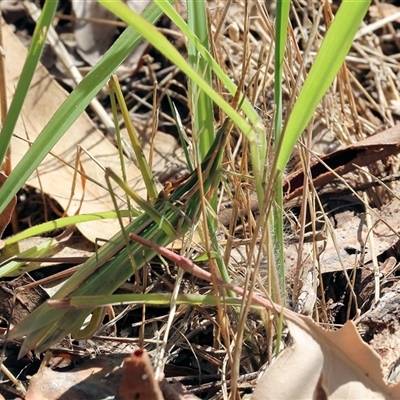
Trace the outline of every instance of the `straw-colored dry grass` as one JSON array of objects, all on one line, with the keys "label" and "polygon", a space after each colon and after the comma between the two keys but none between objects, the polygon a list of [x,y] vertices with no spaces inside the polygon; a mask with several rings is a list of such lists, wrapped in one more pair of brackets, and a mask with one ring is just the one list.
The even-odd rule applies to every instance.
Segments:
[{"label": "straw-colored dry grass", "polygon": [[[398,123],[400,112],[399,77],[399,21],[383,22],[385,16],[390,16],[389,5],[378,2],[370,10],[339,75],[319,106],[286,171],[287,175],[299,168],[306,168],[315,157],[356,142]],[[245,329],[240,365],[240,376],[244,383],[238,385],[238,392],[242,395],[255,385],[255,379],[265,363],[272,359],[275,346],[275,327],[268,316],[250,312],[246,327],[237,325],[236,310],[180,306],[176,311],[166,349],[167,359],[165,375],[179,379],[202,398],[225,399],[230,390],[230,371],[237,330]],[[262,116],[272,141],[274,73],[273,54],[273,27],[274,9],[259,2],[233,2],[217,1],[208,3],[213,55],[236,83],[241,86]],[[257,281],[257,291],[264,296],[268,285],[268,256],[259,270],[259,276],[252,276],[252,264],[255,257],[249,252],[250,240],[254,235],[259,206],[255,200],[247,143],[244,137],[233,131],[226,153],[224,185],[220,192],[221,246],[232,280],[241,284],[248,274]],[[155,107],[159,107],[158,130],[175,134],[166,93],[175,101],[189,137],[191,126],[184,77],[155,52],[150,51],[138,73],[123,82],[133,119],[139,124],[144,115],[154,120]],[[320,2],[295,1],[292,6],[290,36],[286,53],[283,82],[285,114],[287,116],[326,31],[326,16],[319,13]],[[317,278],[325,280],[323,266],[315,260],[316,273],[309,283],[318,297],[309,310],[310,315],[326,326],[344,324],[346,316],[352,318],[359,316],[349,305],[348,288],[342,286],[318,289]],[[157,352],[159,336],[165,331],[170,309],[135,307],[119,322],[118,329],[145,346],[152,356]],[[318,193],[311,185],[303,203],[308,212],[301,213],[298,205],[287,204],[286,232],[288,248],[314,229],[320,231],[325,228],[324,218],[332,219],[330,198],[319,204]],[[179,273],[172,265],[169,271],[161,264],[155,262],[143,271],[143,290],[172,291]],[[308,271],[302,268],[302,252],[298,251],[299,259],[288,257],[286,266],[289,303],[294,305]],[[363,201],[378,209],[394,196],[378,185],[367,190]],[[397,173],[399,166],[397,156],[367,167],[370,173],[381,178]],[[367,180],[367,175],[355,172],[330,187],[332,198],[341,197],[341,187],[345,184],[355,187]],[[212,289],[203,282],[184,275],[181,285],[182,292],[212,293]],[[184,245],[183,252],[191,258],[204,251],[196,235]],[[167,22],[163,28],[183,53],[185,40]],[[352,202],[364,207],[353,195],[346,200],[352,208]],[[333,311],[331,303],[339,299],[343,303]],[[154,98],[153,82],[156,77],[158,84]],[[219,82],[215,80],[215,87],[224,92]],[[216,115],[217,124],[222,122],[221,116]],[[142,131],[151,131],[149,124]],[[269,159],[273,157],[271,145]],[[336,12],[336,3],[331,6]]]},{"label": "straw-colored dry grass", "polygon": [[[371,8],[346,60],[345,64],[315,113],[313,121],[303,136],[286,171],[287,175],[299,168],[306,167],[318,155],[323,155],[361,140],[398,123],[399,113],[398,55],[400,42],[397,36],[398,22],[382,22],[387,9],[379,4]],[[228,6],[225,2],[209,3],[213,54],[233,80],[241,85],[263,118],[266,126],[271,127],[274,113],[273,104],[274,77],[273,54],[273,27],[274,9],[265,9],[261,2],[249,2],[247,9],[245,2],[239,1]],[[221,203],[230,210],[222,212],[221,241],[232,279],[237,282],[244,282],[246,275],[252,275],[252,262],[255,254],[249,254],[250,239],[253,237],[258,208],[252,189],[251,170],[246,139],[233,132],[225,166],[227,172],[225,176],[230,192],[221,191]],[[210,354],[221,354],[207,360],[212,372],[229,374],[231,362],[229,355],[237,344],[235,332],[239,329],[246,329],[240,364],[243,378],[251,379],[273,355],[274,343],[274,326],[261,320],[260,315],[250,313],[246,327],[237,326],[235,311],[194,310],[195,326],[177,314],[176,323],[188,332],[196,330],[199,323],[208,326],[208,339],[204,335],[199,343],[211,345]],[[286,117],[290,112],[293,101],[301,86],[326,31],[326,17],[319,13],[320,2],[295,2],[292,7],[290,38],[287,48],[284,72],[284,102]],[[309,270],[304,270],[298,243],[314,229],[321,233],[327,228],[323,218],[332,221],[336,214],[331,211],[336,205],[325,197],[321,205],[318,200],[318,191],[312,190],[312,185],[304,204],[308,211],[301,215],[298,199],[297,205],[287,204],[287,246],[294,242],[298,257],[287,256],[287,285],[290,302],[294,307]],[[318,297],[307,312],[326,327],[342,325],[346,319],[360,316],[349,300],[349,288],[343,285],[343,277],[336,277],[337,287],[318,288],[318,278],[324,282],[328,281],[323,266],[315,259],[316,272],[311,282],[307,281]],[[356,187],[369,180],[365,174],[355,172],[346,176],[345,180],[322,190],[329,190],[331,198],[340,198],[344,185]],[[379,185],[366,190],[363,199],[370,206],[379,208],[394,196]],[[382,178],[397,173],[399,161],[394,157],[389,161],[385,159],[367,168],[373,175]],[[268,259],[257,276],[257,291],[264,296],[268,283]],[[339,207],[354,209],[354,204],[359,204],[358,213],[365,207],[356,196],[345,197],[347,204]],[[208,385],[202,385],[212,398],[224,398],[223,392],[210,390]],[[216,80],[215,85],[223,93],[221,85]],[[193,349],[199,358],[207,357]],[[354,286],[354,280],[349,272],[349,278]],[[333,13],[338,5],[332,4]],[[271,144],[273,134],[269,128]],[[319,17],[318,27],[313,27]],[[202,283],[196,282],[194,290]],[[191,248],[201,249],[192,244]],[[183,353],[175,350],[172,354]]]}]

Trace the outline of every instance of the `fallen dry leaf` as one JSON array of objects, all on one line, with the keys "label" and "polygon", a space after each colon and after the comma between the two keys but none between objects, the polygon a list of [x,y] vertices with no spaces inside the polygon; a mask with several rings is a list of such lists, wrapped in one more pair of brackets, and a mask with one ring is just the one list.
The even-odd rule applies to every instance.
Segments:
[{"label": "fallen dry leaf", "polygon": [[[400,153],[400,124],[393,127],[369,137],[366,139],[331,153],[314,162],[310,166],[310,173],[315,187],[320,187],[332,181],[335,177],[331,170],[341,176],[356,169],[356,165],[361,167],[369,165],[379,160],[383,160],[388,156]],[[298,170],[286,177],[283,188],[286,201],[290,200],[301,195],[303,190],[304,174],[304,170]]]},{"label": "fallen dry leaf", "polygon": [[[372,5],[369,9],[369,13],[371,17],[379,19],[385,18],[400,12],[400,8],[393,4],[387,3],[381,3],[380,1],[380,3],[376,5]],[[395,20],[395,21],[399,23],[400,23],[400,17]]]},{"label": "fallen dry leaf", "polygon": [[[360,213],[349,218],[339,227],[333,230],[334,240],[330,232],[327,236],[326,242],[319,242],[316,249],[318,253],[322,273],[341,271],[344,269],[351,269],[361,264],[366,265],[371,262],[371,252],[368,239],[369,233],[366,222],[364,213]],[[396,198],[379,210],[374,209],[375,213],[371,213],[376,255],[378,256],[396,245],[399,240],[400,222],[400,201]],[[312,243],[304,243],[303,248],[302,263],[304,270],[310,269],[313,265],[313,255],[314,247]],[[295,265],[298,254],[298,244],[291,244],[286,247],[285,256],[287,265]]]},{"label": "fallen dry leaf", "polygon": [[[68,206],[73,182],[73,170],[68,165],[74,166],[77,153],[77,147],[81,146],[89,151],[103,166],[108,167],[118,173],[120,169],[118,153],[114,146],[96,129],[86,114],[82,114],[52,150],[54,154],[60,157],[67,165],[52,156],[47,156],[38,169],[28,180],[27,184],[44,191],[55,199],[64,208]],[[23,139],[34,140],[54,113],[67,97],[67,93],[53,80],[43,66],[39,65],[36,72],[22,112],[22,117],[19,119],[11,145],[11,157],[13,167],[17,164],[27,151],[29,146]],[[89,213],[114,210],[111,198],[105,187],[104,171],[98,166],[86,155],[82,155],[81,160],[84,169],[88,175],[104,187],[87,180],[82,206],[79,213]],[[13,95],[26,55],[26,50],[4,22],[2,25],[4,41],[7,79],[7,94],[10,100]],[[106,220],[80,224],[78,227],[85,236],[92,241],[98,238],[109,238],[120,229],[118,222]],[[126,161],[128,178],[128,184],[139,194],[145,197],[146,193],[141,174],[132,162]],[[68,211],[68,215],[74,215],[80,206],[83,193],[78,179],[73,198]],[[122,190],[114,183],[113,188],[119,195],[123,194]],[[125,208],[121,201],[119,206]],[[38,174],[40,178],[40,187]]]},{"label": "fallen dry leaf", "polygon": [[[389,376],[390,369],[400,358],[400,338],[398,334],[396,334],[400,329],[400,324],[398,323],[398,319],[399,315],[397,315],[397,319],[391,324],[385,327],[381,327],[375,334],[373,338],[369,343],[372,348],[381,356],[382,360],[382,365],[383,375],[387,377]],[[398,377],[396,382],[399,382]]]},{"label": "fallen dry leaf", "polygon": [[115,398],[122,373],[121,363],[124,355],[112,354],[114,355],[102,356],[87,361],[71,371],[66,372],[53,370],[47,367],[42,368],[31,378],[28,390],[24,400],[56,400],[60,399],[67,400],[82,400],[93,399],[100,400],[104,399]]},{"label": "fallen dry leaf", "polygon": [[[118,19],[109,11],[100,4],[90,0],[72,0],[72,6],[76,19],[74,34],[76,41],[76,49],[80,56],[91,66],[95,65],[109,48],[115,38],[117,31],[117,27],[112,22]],[[126,62],[130,64],[132,71],[135,67],[132,63],[137,62],[140,58],[144,48],[148,44],[144,43],[136,49]],[[143,1],[127,1],[129,7],[138,13],[140,13],[147,7],[150,2],[149,0]]]},{"label": "fallen dry leaf", "polygon": [[[390,289],[386,289],[383,294],[378,303],[361,316],[357,321],[358,326],[362,327],[368,337],[373,337],[369,343],[382,358],[382,368],[384,376],[389,376],[389,370],[400,358],[400,338],[398,334],[400,327],[399,320],[400,316],[399,312],[400,294],[400,285],[398,281]],[[399,382],[398,377],[396,381]]]},{"label": "fallen dry leaf", "polygon": [[366,344],[361,339],[353,322],[348,322],[339,330],[332,332],[325,331],[309,319],[301,317],[304,324],[311,329],[306,329],[298,324],[288,320],[290,332],[296,342],[293,346],[283,351],[279,356],[265,372],[258,384],[251,398],[252,400],[281,399],[317,399],[316,395],[322,388],[330,400],[355,399],[398,399],[400,395],[400,384],[390,387],[383,381],[379,356]]},{"label": "fallen dry leaf", "polygon": [[25,274],[13,280],[0,282],[0,314],[3,320],[8,322],[11,325],[16,325],[45,301],[49,298],[45,291],[42,287],[38,286],[32,287],[29,289],[15,293],[18,288],[35,283],[29,274]]},{"label": "fallen dry leaf", "polygon": [[119,390],[119,393],[124,400],[194,400],[199,398],[191,394],[186,393],[183,387],[179,383],[169,384],[164,377],[160,382],[155,379],[153,367],[147,352],[143,349],[139,349],[130,354],[132,355],[124,360],[124,369]]},{"label": "fallen dry leaf", "polygon": [[[69,371],[54,370],[42,365],[38,372],[31,378],[25,400],[54,400],[58,399],[69,400],[94,399],[98,400],[111,398],[129,400],[194,400],[199,398],[191,394],[186,393],[183,387],[177,383],[171,384],[164,379],[160,382],[155,379],[152,365],[147,352],[142,349],[137,349],[128,357],[120,352],[94,358]],[[55,360],[60,359],[55,356]],[[109,348],[110,351],[116,350]]]}]

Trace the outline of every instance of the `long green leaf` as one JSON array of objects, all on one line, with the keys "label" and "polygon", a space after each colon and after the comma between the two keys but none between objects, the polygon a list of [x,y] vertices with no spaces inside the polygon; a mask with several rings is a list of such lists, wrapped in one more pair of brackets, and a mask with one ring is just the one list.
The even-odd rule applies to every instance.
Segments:
[{"label": "long green leaf", "polygon": [[194,80],[201,89],[225,112],[244,134],[249,136],[253,140],[255,140],[255,133],[252,127],[232,107],[191,68],[176,48],[169,42],[167,38],[163,35],[151,24],[121,1],[116,1],[110,2],[106,0],[99,0],[99,2],[117,16],[136,30],[173,63],[179,67],[190,79]]},{"label": "long green leaf", "polygon": [[335,78],[347,55],[359,26],[369,7],[371,1],[365,0],[360,1],[348,0],[343,0],[333,22],[329,28],[297,100],[292,111],[285,130],[283,134],[283,144],[279,153],[277,161],[277,170],[282,174],[289,159],[295,144],[309,122],[318,104]]},{"label": "long green leaf", "polygon": [[[290,2],[283,0],[277,0],[277,10],[275,34],[275,73],[274,92],[275,108],[274,123],[275,151],[279,147],[282,131],[282,116],[283,118],[282,98],[284,57],[287,38],[287,31],[289,18]],[[284,262],[283,204],[282,181],[282,177],[278,175],[275,187],[275,203],[273,215],[274,238],[274,247],[277,254],[276,259],[276,268],[279,281],[279,288],[272,288],[272,297],[275,302],[280,302],[280,299],[286,297],[286,288]]]},{"label": "long green leaf", "polygon": [[[7,277],[22,275],[23,273],[31,271],[40,268],[38,263],[35,265],[26,267],[27,261],[16,261],[12,259],[4,265],[0,267],[0,278]],[[25,251],[18,254],[18,257],[24,258],[31,257],[46,257],[50,256],[51,252],[59,242],[55,237],[44,242],[32,247]]]},{"label": "long green leaf", "polygon": [[[83,214],[66,217],[40,224],[27,229],[19,233],[4,240],[4,245],[8,246],[30,237],[42,235],[43,233],[47,233],[54,230],[59,229],[73,225],[86,222],[108,219],[116,219],[118,214],[114,211],[107,211],[105,212],[99,212],[91,214]],[[133,213],[127,210],[119,210],[120,216],[123,217],[136,216],[140,215],[137,212]]]},{"label": "long green leaf", "polygon": [[[188,78],[196,82],[199,88],[203,90],[229,117],[236,125],[249,139],[250,145],[253,149],[252,154],[256,154],[258,157],[254,156],[254,162],[257,166],[261,165],[265,159],[265,155],[260,148],[265,150],[264,142],[265,144],[264,130],[259,116],[253,113],[249,113],[249,119],[253,125],[250,125],[242,116],[211,87],[191,68],[176,48],[153,26],[132,10],[125,4],[120,1],[110,2],[106,0],[98,0],[101,4],[131,26],[146,38],[148,41],[186,74]],[[256,177],[256,183],[260,188],[257,192],[263,193],[261,182],[261,168],[257,168],[259,172]],[[212,57],[208,52],[201,55],[205,58],[206,62],[216,64]],[[169,4],[164,0],[156,0],[156,2],[163,10]],[[230,86],[232,89],[232,81]]]},{"label": "long green leaf", "polygon": [[[102,306],[111,305],[144,304],[151,306],[170,306],[172,295],[168,293],[147,293],[145,294],[118,294],[106,296],[87,296],[77,297],[77,296],[61,300],[49,301],[49,306],[56,308],[77,308],[81,309],[86,308],[93,309],[94,306],[98,307]],[[179,294],[176,299],[176,304],[183,304],[207,306],[214,306],[218,304],[216,296],[212,295],[188,294]],[[225,297],[218,299],[220,303],[225,305],[238,306],[242,305],[240,299]]]}]

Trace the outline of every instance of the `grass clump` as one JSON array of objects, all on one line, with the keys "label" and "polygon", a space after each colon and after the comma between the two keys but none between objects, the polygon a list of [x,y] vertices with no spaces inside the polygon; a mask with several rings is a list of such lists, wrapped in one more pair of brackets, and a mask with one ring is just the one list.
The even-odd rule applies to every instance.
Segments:
[{"label": "grass clump", "polygon": [[[185,148],[190,174],[187,178],[169,187],[166,196],[159,195],[146,162],[142,166],[149,194],[149,201],[140,198],[112,171],[107,170],[107,178],[114,179],[140,207],[141,213],[97,252],[63,287],[52,299],[56,300],[93,295],[109,297],[124,281],[137,274],[157,253],[127,240],[129,232],[139,234],[161,246],[198,234],[202,240],[197,242],[199,258],[208,259],[212,273],[228,282],[238,280],[249,295],[238,301],[229,290],[216,286],[210,292],[215,295],[216,312],[210,320],[219,334],[220,346],[225,350],[233,397],[238,393],[237,383],[239,374],[243,372],[243,355],[249,359],[244,369],[253,371],[270,358],[274,331],[281,333],[283,321],[277,317],[272,324],[267,313],[254,317],[250,312],[250,294],[256,291],[283,305],[295,301],[302,276],[296,275],[293,293],[288,290],[288,279],[284,256],[284,194],[282,189],[285,170],[298,141],[310,122],[322,112],[318,105],[327,91],[334,97],[338,73],[345,74],[344,62],[369,3],[344,0],[333,16],[329,4],[313,11],[309,38],[303,37],[305,52],[299,48],[298,29],[289,22],[289,13],[307,12],[298,6],[279,0],[274,18],[262,3],[231,4],[231,8],[217,7],[212,10],[206,1],[187,1],[188,21],[184,20],[171,1],[155,0],[141,17],[122,2],[110,2],[99,0],[101,4],[129,25],[110,50],[70,95],[65,103],[49,122],[20,165],[16,166],[0,193],[0,205],[6,204],[68,127],[107,81],[120,63],[143,37],[184,73],[191,123],[182,134],[191,133],[191,143]],[[27,335],[21,350],[21,355],[32,348],[43,351],[73,330],[79,329],[86,317],[98,304],[93,302],[93,309],[56,310],[45,304],[10,332],[11,339]],[[187,41],[187,60],[153,24],[162,13],[174,23]],[[229,224],[222,226],[219,219],[220,205],[228,197],[233,205]],[[165,304],[165,296],[148,295],[148,305]],[[7,122],[1,135],[7,141],[12,131],[12,122]],[[187,296],[186,301],[194,306],[201,304],[201,297]],[[213,304],[211,297],[204,297],[203,306]],[[181,295],[176,291],[176,305],[183,304]],[[305,188],[303,208],[303,218],[308,196]],[[279,334],[275,344],[278,353],[281,341]],[[138,304],[146,300],[145,294],[135,300]],[[223,294],[230,296],[228,304],[223,304]],[[257,342],[255,337],[266,335],[268,339]],[[239,218],[242,228],[239,232],[236,222]],[[220,240],[223,232],[225,243]],[[235,264],[235,257],[241,260]]]}]

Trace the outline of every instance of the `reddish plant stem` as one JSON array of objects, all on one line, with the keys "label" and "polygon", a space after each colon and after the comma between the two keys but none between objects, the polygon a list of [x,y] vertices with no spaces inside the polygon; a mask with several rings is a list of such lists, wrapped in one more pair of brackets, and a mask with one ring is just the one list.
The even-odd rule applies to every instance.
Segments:
[{"label": "reddish plant stem", "polygon": [[[198,266],[189,259],[185,257],[181,256],[166,248],[161,246],[131,232],[128,237],[133,241],[137,242],[155,251],[159,254],[167,258],[189,273],[199,278],[207,281],[211,283],[215,282],[219,285],[226,287],[238,294],[244,297],[247,293],[241,287],[230,284],[223,280],[217,277],[213,278],[210,272],[206,271]],[[252,300],[254,303],[273,311],[282,312],[282,307],[274,303],[255,294],[252,294]]]}]

